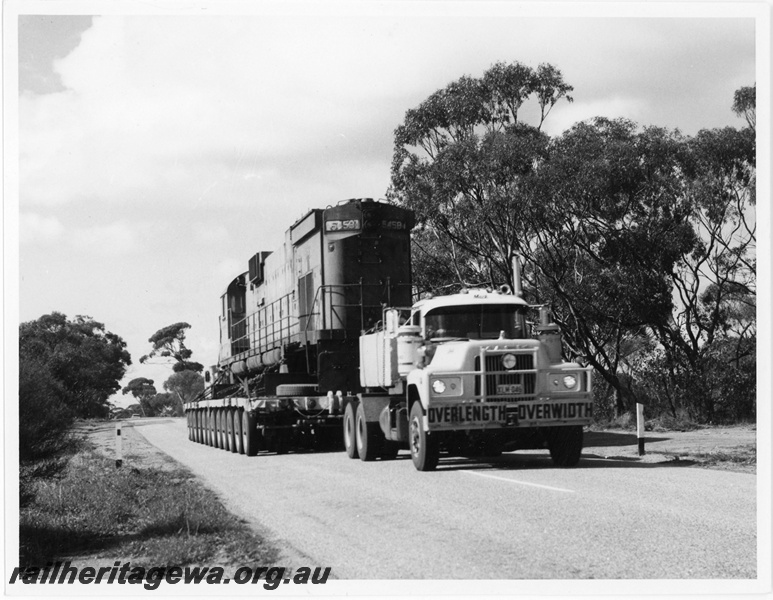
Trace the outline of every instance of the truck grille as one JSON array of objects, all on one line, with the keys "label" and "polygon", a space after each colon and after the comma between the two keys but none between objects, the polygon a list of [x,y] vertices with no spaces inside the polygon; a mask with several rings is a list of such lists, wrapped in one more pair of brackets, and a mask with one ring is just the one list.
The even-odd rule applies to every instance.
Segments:
[{"label": "truck grille", "polygon": [[[500,351],[495,354],[484,353],[484,367],[482,375],[475,375],[475,395],[479,396],[483,393],[482,378],[485,378],[485,390],[486,396],[483,400],[509,401],[530,400],[535,397],[536,377],[534,370],[534,353],[504,352]],[[516,364],[513,370],[505,370],[501,362],[502,356],[509,353],[516,357]],[[497,394],[498,387],[503,385],[516,386],[521,386],[521,394]],[[475,357],[475,370],[480,372],[481,357]]]}]

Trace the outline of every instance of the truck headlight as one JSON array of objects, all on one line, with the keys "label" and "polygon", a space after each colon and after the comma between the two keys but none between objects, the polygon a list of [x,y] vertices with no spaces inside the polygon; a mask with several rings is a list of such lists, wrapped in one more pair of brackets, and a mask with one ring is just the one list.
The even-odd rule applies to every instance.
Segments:
[{"label": "truck headlight", "polygon": [[561,393],[569,391],[583,391],[578,389],[580,383],[580,375],[577,373],[549,373],[548,383],[552,391]]},{"label": "truck headlight", "polygon": [[517,363],[515,355],[509,353],[502,356],[502,364],[506,370],[510,370],[514,369]]},{"label": "truck headlight", "polygon": [[446,384],[441,380],[435,380],[432,384],[433,391],[438,394],[442,394],[445,393],[446,389]]},{"label": "truck headlight", "polygon": [[431,387],[435,395],[442,396],[460,396],[462,392],[461,378],[457,377],[445,377],[441,379],[432,380]]}]

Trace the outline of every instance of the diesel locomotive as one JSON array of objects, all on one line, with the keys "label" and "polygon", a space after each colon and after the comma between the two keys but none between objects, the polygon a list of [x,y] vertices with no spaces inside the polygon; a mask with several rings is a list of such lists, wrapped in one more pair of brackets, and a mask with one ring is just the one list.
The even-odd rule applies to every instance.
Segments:
[{"label": "diesel locomotive", "polygon": [[546,307],[540,307],[538,323],[527,320],[532,308],[521,298],[520,261],[514,258],[515,289],[469,289],[461,293],[412,302],[410,236],[415,221],[412,211],[369,199],[354,199],[308,213],[286,230],[283,244],[273,252],[261,251],[249,258],[247,270],[231,281],[221,298],[219,359],[206,375],[205,397],[186,406],[190,440],[253,456],[262,450],[281,453],[293,448],[343,448],[349,457],[369,460],[394,458],[401,448],[408,448],[417,470],[434,470],[442,452],[466,455],[489,455],[522,448],[548,448],[556,465],[572,466],[581,458],[583,427],[591,422],[592,401],[590,369],[562,360],[560,335]]}]

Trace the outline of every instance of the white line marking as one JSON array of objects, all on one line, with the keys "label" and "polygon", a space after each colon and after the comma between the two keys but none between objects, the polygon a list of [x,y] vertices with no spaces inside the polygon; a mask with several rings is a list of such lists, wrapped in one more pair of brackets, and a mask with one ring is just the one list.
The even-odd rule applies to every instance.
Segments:
[{"label": "white line marking", "polygon": [[567,489],[554,487],[540,484],[522,481],[479,472],[473,471],[460,471],[464,473],[500,480],[511,483],[529,486],[567,493],[575,493],[575,491]]}]

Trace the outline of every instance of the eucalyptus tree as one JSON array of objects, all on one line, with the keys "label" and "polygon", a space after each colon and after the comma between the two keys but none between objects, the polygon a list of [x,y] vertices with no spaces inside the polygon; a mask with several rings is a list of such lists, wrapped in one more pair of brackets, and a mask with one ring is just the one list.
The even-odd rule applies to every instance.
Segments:
[{"label": "eucalyptus tree", "polygon": [[179,322],[164,327],[155,332],[148,340],[152,344],[152,349],[150,353],[141,357],[139,362],[144,363],[154,358],[158,358],[167,364],[171,361],[172,368],[175,373],[188,370],[200,373],[204,366],[197,362],[189,360],[193,352],[185,345],[186,332],[190,327],[189,323]]},{"label": "eucalyptus tree", "polygon": [[[432,94],[416,108],[407,111],[403,122],[396,130],[389,198],[415,211],[420,232],[416,237],[425,245],[451,258],[450,269],[456,284],[512,282],[511,257],[514,251],[522,249],[530,228],[523,218],[526,189],[537,165],[544,160],[550,138],[540,130],[551,109],[562,99],[573,101],[569,94],[573,88],[564,81],[560,71],[552,65],[543,64],[536,70],[517,62],[509,64],[496,63],[479,78],[464,76]],[[526,124],[520,118],[524,104],[533,98],[540,109],[537,125]],[[465,281],[472,276],[478,281]]]}]

